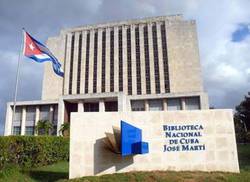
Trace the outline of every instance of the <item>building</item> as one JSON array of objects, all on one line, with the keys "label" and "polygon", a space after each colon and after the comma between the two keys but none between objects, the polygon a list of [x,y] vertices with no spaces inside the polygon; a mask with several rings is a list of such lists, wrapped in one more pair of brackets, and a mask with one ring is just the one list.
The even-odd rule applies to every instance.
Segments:
[{"label": "building", "polygon": [[157,17],[84,26],[62,30],[59,36],[48,38],[47,45],[53,53],[63,65],[65,74],[64,78],[58,77],[51,68],[50,63],[46,63],[44,72],[42,96],[42,99],[38,101],[27,101],[17,102],[16,112],[14,116],[14,122],[12,123],[13,102],[7,103],[7,107],[5,129],[5,135],[34,135],[34,127],[39,120],[48,120],[52,122],[54,127],[52,134],[59,135],[60,126],[65,122],[70,122],[70,112],[103,112],[173,110],[183,110],[208,109],[209,107],[207,94],[204,92],[202,80],[195,21],[191,20],[184,20],[180,14],[174,16],[165,16]]}]

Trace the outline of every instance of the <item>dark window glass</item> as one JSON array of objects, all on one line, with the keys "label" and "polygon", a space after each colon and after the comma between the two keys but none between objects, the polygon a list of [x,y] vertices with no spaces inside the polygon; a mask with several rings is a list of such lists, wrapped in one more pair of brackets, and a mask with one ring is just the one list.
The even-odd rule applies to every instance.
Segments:
[{"label": "dark window glass", "polygon": [[165,92],[168,93],[170,92],[169,77],[168,60],[167,44],[166,35],[165,24],[164,22],[161,26],[161,30],[162,44],[162,51],[163,59],[164,75],[164,80],[165,88]]},{"label": "dark window glass", "polygon": [[89,54],[90,40],[90,34],[88,31],[87,35],[86,44],[86,61],[85,65],[86,63],[85,70],[85,93],[88,93],[88,86],[89,72]]},{"label": "dark window glass", "polygon": [[34,128],[36,127],[32,126],[26,126],[25,129],[25,135],[34,135]]},{"label": "dark window glass", "polygon": [[42,105],[44,106],[40,106],[40,111],[39,120],[49,120],[50,119],[49,115],[50,117],[50,106],[48,105]]},{"label": "dark window glass", "polygon": [[94,69],[93,74],[93,93],[96,93],[97,87],[96,89],[97,83],[97,53],[98,49],[97,51],[98,47],[98,33],[96,30],[94,37],[94,60],[93,71]]},{"label": "dark window glass", "polygon": [[142,100],[132,100],[131,103],[131,110],[134,111],[145,111],[145,103],[144,102],[146,101]]},{"label": "dark window glass", "polygon": [[106,70],[105,71],[106,66],[105,68],[106,60],[106,31],[103,31],[102,34],[102,90],[101,88],[102,92],[105,92],[105,72]]},{"label": "dark window glass", "polygon": [[26,118],[25,125],[28,126],[34,126],[35,124],[36,109],[36,107],[34,106],[27,106],[26,109]]},{"label": "dark window glass", "polygon": [[119,36],[118,34],[119,38],[119,91],[123,91],[123,48],[122,33],[122,28],[120,28],[119,31]]},{"label": "dark window glass", "polygon": [[13,129],[13,135],[20,135],[21,133],[21,127],[19,126],[14,126]]},{"label": "dark window glass", "polygon": [[69,94],[72,94],[72,84],[73,72],[73,68],[74,54],[74,48],[75,36],[73,33],[71,43],[71,48],[70,63],[70,67],[69,82]]},{"label": "dark window glass", "polygon": [[111,30],[110,35],[110,92],[114,92],[114,30]]},{"label": "dark window glass", "polygon": [[78,55],[78,61],[77,76],[77,94],[81,93],[80,92],[80,82],[81,70],[81,66],[82,52],[82,34],[80,34],[79,39]]},{"label": "dark window glass", "polygon": [[128,83],[128,95],[132,95],[132,77],[131,62],[131,31],[129,27],[127,30],[127,67]]},{"label": "dark window glass", "polygon": [[140,95],[141,93],[141,70],[140,55],[140,42],[139,31],[139,27],[136,27],[135,30],[135,42],[136,46],[135,44],[136,50],[136,72],[137,88],[137,94]]},{"label": "dark window glass", "polygon": [[98,112],[99,110],[99,103],[84,103],[84,112]]},{"label": "dark window glass", "polygon": [[189,98],[185,98],[185,109],[188,110],[199,110],[200,108],[200,101],[199,97],[187,97]]},{"label": "dark window glass", "polygon": [[149,54],[148,36],[148,28],[146,25],[144,28],[144,52],[145,56],[144,54],[145,58],[145,70],[146,86],[146,92],[147,94],[151,94],[150,79],[150,69]]},{"label": "dark window glass", "polygon": [[160,93],[160,82],[159,67],[158,52],[157,34],[157,30],[156,25],[155,23],[152,27],[153,44],[153,46],[154,59],[155,77],[155,85],[156,93]]},{"label": "dark window glass", "polygon": [[108,101],[110,102],[105,102],[105,112],[119,111],[118,110],[118,105],[117,101]]}]

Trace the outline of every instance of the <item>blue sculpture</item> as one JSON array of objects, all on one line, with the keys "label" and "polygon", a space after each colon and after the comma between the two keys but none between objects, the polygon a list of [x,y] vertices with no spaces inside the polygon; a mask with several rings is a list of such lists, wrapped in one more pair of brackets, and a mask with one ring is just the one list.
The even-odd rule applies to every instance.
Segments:
[{"label": "blue sculpture", "polygon": [[148,143],[142,141],[142,130],[121,120],[121,155],[124,156],[138,154],[144,154],[149,152],[148,147]]}]

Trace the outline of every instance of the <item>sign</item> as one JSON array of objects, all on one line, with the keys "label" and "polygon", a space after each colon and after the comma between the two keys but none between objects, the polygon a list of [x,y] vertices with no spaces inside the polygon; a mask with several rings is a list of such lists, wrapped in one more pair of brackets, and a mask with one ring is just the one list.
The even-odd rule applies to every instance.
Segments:
[{"label": "sign", "polygon": [[163,125],[163,129],[166,140],[166,144],[164,146],[164,152],[189,151],[194,151],[205,150],[205,144],[202,144],[201,139],[203,135],[202,131],[203,133],[204,128],[202,124],[198,124],[194,125]]}]

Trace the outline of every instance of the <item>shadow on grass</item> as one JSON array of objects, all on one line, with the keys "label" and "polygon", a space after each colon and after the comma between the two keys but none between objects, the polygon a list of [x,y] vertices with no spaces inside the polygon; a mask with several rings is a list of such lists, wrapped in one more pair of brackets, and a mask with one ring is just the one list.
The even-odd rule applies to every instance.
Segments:
[{"label": "shadow on grass", "polygon": [[58,172],[42,171],[31,171],[28,173],[30,177],[37,181],[46,182],[52,182],[62,179],[68,179],[68,173],[66,172]]}]

